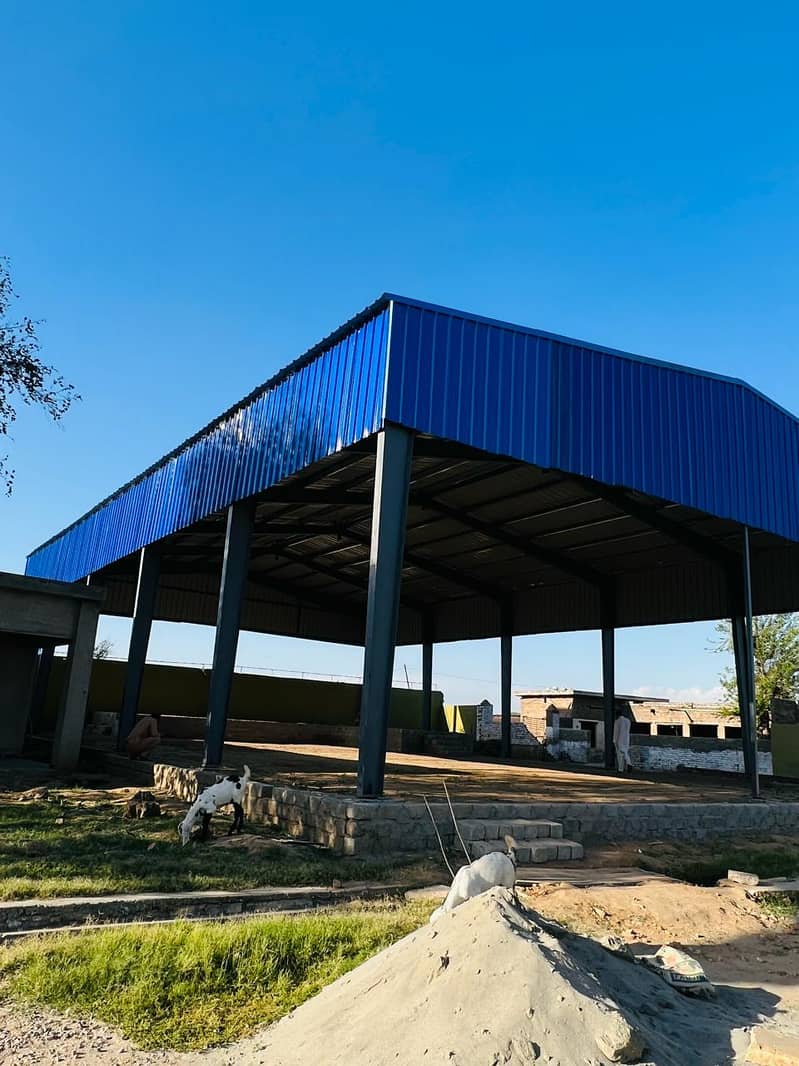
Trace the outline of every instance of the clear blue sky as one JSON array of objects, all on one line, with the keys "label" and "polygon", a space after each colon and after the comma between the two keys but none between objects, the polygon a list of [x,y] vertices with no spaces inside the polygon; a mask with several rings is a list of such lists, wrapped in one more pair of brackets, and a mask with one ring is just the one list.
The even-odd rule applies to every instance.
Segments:
[{"label": "clear blue sky", "polygon": [[[18,482],[12,499],[0,501],[0,568],[22,570],[26,553],[173,446],[386,289],[745,378],[796,412],[799,366],[796,358],[799,225],[798,19],[792,5],[640,4],[504,5],[321,6],[300,17],[272,17],[254,3],[8,3],[2,5],[4,106],[0,110],[0,253],[10,256],[22,310],[41,319],[45,353],[84,396],[60,430],[32,411],[20,419],[11,448]],[[713,689],[721,662],[707,652],[709,625],[623,633],[619,638],[618,687],[656,692]],[[514,684],[596,686],[599,681],[599,637],[589,634],[517,640]],[[356,651],[250,635],[242,637],[239,660],[246,665],[352,675],[361,669]],[[440,649],[435,676],[449,699],[495,698],[499,648],[488,642]],[[154,658],[209,661],[211,631],[160,625],[150,647]],[[126,652],[128,627],[114,620],[103,627],[119,655]],[[418,651],[408,650],[396,660],[418,678]]]}]

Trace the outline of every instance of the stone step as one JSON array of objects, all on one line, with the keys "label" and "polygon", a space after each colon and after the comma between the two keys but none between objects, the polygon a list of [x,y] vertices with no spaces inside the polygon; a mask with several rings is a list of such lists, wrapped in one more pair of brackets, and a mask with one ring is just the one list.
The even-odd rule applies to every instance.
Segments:
[{"label": "stone step", "polygon": [[466,819],[457,823],[465,841],[502,841],[505,835],[513,836],[517,842],[548,838],[563,838],[563,828],[560,823],[541,819]]},{"label": "stone step", "polygon": [[[527,864],[579,860],[584,857],[583,847],[581,843],[560,838],[527,841],[516,849],[517,864]],[[469,846],[473,859],[492,852],[505,852],[505,842],[486,840],[472,842]]]}]

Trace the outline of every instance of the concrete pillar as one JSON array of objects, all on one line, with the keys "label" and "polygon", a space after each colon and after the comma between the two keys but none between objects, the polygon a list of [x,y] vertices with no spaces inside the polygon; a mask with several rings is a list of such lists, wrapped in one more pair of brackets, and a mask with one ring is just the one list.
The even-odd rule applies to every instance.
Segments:
[{"label": "concrete pillar", "polygon": [[511,717],[512,695],[512,661],[513,627],[512,608],[508,605],[504,605],[502,612],[502,631],[500,639],[500,696],[501,724],[501,754],[503,758],[508,759],[512,758],[512,740]]},{"label": "concrete pillar", "polygon": [[726,739],[726,727],[723,725],[717,725],[716,729],[717,733],[717,739],[723,740]]},{"label": "concrete pillar", "polygon": [[125,751],[125,742],[136,722],[147,652],[157,597],[160,568],[160,556],[149,546],[140,551],[139,569],[128,658],[118,730],[117,745],[119,751]]},{"label": "concrete pillar", "polygon": [[681,723],[681,736],[684,738],[690,738],[691,734],[690,729],[690,724],[686,723]]},{"label": "concrete pillar", "polygon": [[31,710],[35,681],[39,660],[39,649],[36,641],[26,637],[9,634],[0,634],[0,755],[17,755],[22,752],[27,724]]},{"label": "concrete pillar", "polygon": [[55,769],[70,773],[76,767],[79,758],[86,711],[99,611],[99,604],[89,601],[81,603],[73,637],[69,645],[61,701],[52,750],[51,762]]},{"label": "concrete pillar", "polygon": [[209,690],[205,748],[203,766],[207,768],[217,768],[222,764],[224,740],[237,647],[241,614],[249,564],[249,547],[254,523],[255,505],[251,499],[235,503],[228,508],[226,535],[219,598],[212,670]]},{"label": "concrete pillar", "polygon": [[358,777],[358,796],[375,797],[382,794],[384,781],[386,746],[396,635],[399,616],[401,578],[413,444],[413,434],[397,426],[388,425],[378,434],[373,503],[364,667],[360,724]]},{"label": "concrete pillar", "polygon": [[615,765],[613,739],[615,716],[615,597],[609,592],[603,592],[601,602],[603,703],[604,733],[604,760],[606,769],[613,769]]},{"label": "concrete pillar", "polygon": [[427,621],[424,626],[424,641],[422,647],[422,729],[431,730],[432,708],[432,684],[433,652],[432,627]]}]

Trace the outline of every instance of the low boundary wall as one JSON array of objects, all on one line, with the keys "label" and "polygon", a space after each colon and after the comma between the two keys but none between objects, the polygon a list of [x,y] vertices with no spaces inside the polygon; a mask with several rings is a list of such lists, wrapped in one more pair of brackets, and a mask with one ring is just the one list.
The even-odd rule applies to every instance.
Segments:
[{"label": "low boundary wall", "polygon": [[[703,840],[726,834],[799,832],[799,803],[523,803],[454,803],[456,818],[496,821],[496,836],[501,836],[501,820],[528,818],[561,822],[566,838],[586,842],[669,839]],[[439,850],[424,802],[391,798],[364,801],[353,796],[252,782],[245,800],[245,816],[252,822],[267,824],[291,836],[323,845],[340,854],[363,857],[401,852],[430,852]],[[218,778],[215,773],[155,764],[154,785],[192,803],[198,791]],[[452,847],[456,842],[448,807],[444,803],[431,806],[445,845]]]}]

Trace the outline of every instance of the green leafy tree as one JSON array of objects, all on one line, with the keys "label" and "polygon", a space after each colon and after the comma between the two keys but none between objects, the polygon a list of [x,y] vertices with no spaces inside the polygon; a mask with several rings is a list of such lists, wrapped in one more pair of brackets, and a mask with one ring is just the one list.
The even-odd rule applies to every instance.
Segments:
[{"label": "green leafy tree", "polygon": [[[755,676],[755,700],[758,729],[762,732],[769,731],[769,709],[773,699],[799,700],[799,615],[792,613],[759,616],[753,619],[753,633]],[[731,716],[739,714],[737,682],[734,667],[727,667],[719,677],[725,693],[724,710]],[[715,626],[719,637],[714,646],[717,652],[733,653],[731,624],[725,620]]]},{"label": "green leafy tree", "polygon": [[[40,347],[36,332],[36,322],[25,316],[14,320],[9,314],[15,294],[12,286],[8,260],[0,256],[0,438],[9,436],[10,429],[17,417],[18,404],[42,408],[54,422],[60,422],[74,401],[79,398],[71,385],[55,372],[54,368],[43,363],[38,355]],[[7,496],[13,490],[14,470],[7,465],[8,455],[0,455],[0,484],[4,484]]]}]

